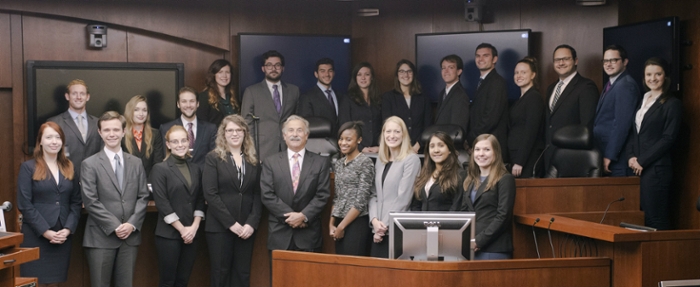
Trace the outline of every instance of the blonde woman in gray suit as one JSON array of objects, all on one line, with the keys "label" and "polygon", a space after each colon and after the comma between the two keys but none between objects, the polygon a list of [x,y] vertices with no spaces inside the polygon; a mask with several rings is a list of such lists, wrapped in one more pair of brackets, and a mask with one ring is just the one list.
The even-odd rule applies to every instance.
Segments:
[{"label": "blonde woman in gray suit", "polygon": [[371,257],[388,258],[388,228],[390,211],[408,211],[413,195],[412,191],[414,182],[420,170],[420,160],[413,150],[411,144],[410,136],[403,120],[395,115],[386,119],[381,133],[379,147],[379,157],[375,165],[375,191],[370,195],[369,208],[369,217],[374,235],[371,250]]}]

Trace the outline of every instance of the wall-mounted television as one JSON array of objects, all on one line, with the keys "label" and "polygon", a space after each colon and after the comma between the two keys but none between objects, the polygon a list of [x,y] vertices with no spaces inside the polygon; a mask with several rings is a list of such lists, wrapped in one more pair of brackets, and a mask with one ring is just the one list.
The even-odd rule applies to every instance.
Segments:
[{"label": "wall-mounted television", "polygon": [[352,66],[351,59],[350,35],[294,35],[272,34],[252,34],[242,33],[238,35],[239,51],[239,98],[247,86],[261,82],[264,78],[261,55],[270,50],[275,50],[281,53],[285,59],[285,64],[282,81],[299,86],[301,94],[315,86],[317,81],[314,75],[316,61],[325,57],[333,59],[335,75],[332,85],[337,94],[345,94],[349,83]]},{"label": "wall-mounted television", "polygon": [[[681,90],[680,59],[680,21],[678,17],[668,17],[661,19],[626,25],[604,28],[603,33],[603,49],[608,46],[614,44],[620,45],[625,48],[628,54],[629,62],[627,66],[627,70],[630,74],[638,83],[641,91],[645,91],[643,84],[644,62],[651,57],[660,57],[669,63],[671,85],[670,90],[677,91]],[[603,72],[603,83],[608,82],[608,76]]]},{"label": "wall-mounted television", "polygon": [[86,107],[88,114],[98,117],[107,111],[111,110],[123,113],[126,104],[134,95],[142,95],[147,98],[152,127],[157,128],[163,123],[173,120],[177,116],[176,95],[178,91],[184,84],[184,63],[137,63],[115,62],[78,62],[56,61],[35,61],[29,60],[26,64],[28,140],[29,152],[33,149],[38,129],[48,118],[64,112],[68,109],[68,103],[65,98],[66,86],[72,79],[82,79],[88,86],[90,97]]},{"label": "wall-mounted television", "polygon": [[439,95],[446,85],[442,79],[440,62],[443,57],[452,54],[456,54],[462,58],[464,66],[460,80],[468,95],[472,100],[475,93],[480,73],[475,63],[475,48],[482,43],[491,43],[498,51],[498,60],[496,64],[496,71],[508,82],[508,96],[510,101],[517,100],[520,96],[520,90],[513,81],[514,69],[517,61],[529,55],[531,29],[518,30],[438,34],[416,34],[416,63],[418,71],[418,77],[425,93],[436,103]]},{"label": "wall-mounted television", "polygon": [[474,254],[472,246],[475,236],[475,213],[471,212],[390,212],[389,239],[389,258],[418,261],[452,261],[473,260]]}]

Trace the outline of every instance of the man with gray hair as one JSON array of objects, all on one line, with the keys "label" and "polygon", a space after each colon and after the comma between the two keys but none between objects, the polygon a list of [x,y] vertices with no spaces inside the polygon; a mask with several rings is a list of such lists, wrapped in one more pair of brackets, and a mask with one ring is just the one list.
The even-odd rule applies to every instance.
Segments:
[{"label": "man with gray hair", "polygon": [[321,213],[325,206],[330,195],[329,187],[330,179],[330,163],[329,158],[315,154],[306,150],[305,146],[309,135],[308,121],[301,117],[292,114],[284,123],[282,129],[283,137],[287,147],[286,150],[270,156],[264,162],[260,181],[262,198],[262,202],[269,211],[269,224],[268,247],[270,251],[278,249],[314,252],[318,252],[322,246]]}]

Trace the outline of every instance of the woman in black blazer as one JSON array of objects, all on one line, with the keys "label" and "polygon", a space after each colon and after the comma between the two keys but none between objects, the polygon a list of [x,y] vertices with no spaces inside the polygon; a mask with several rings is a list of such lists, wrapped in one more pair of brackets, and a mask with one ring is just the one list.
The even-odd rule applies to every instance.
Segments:
[{"label": "woman in black blazer", "polygon": [[645,215],[645,225],[662,230],[671,229],[669,202],[670,198],[673,166],[671,150],[676,140],[680,128],[682,108],[680,101],[669,93],[670,80],[667,75],[667,64],[660,58],[651,58],[645,62],[644,84],[648,91],[645,95],[635,115],[635,125],[631,129],[627,147],[629,167],[640,177],[640,202],[641,208]]},{"label": "woman in black blazer", "polygon": [[160,281],[158,286],[187,286],[197,253],[196,242],[195,238],[201,221],[204,216],[204,202],[201,185],[202,169],[190,161],[188,135],[186,130],[181,126],[176,125],[168,130],[165,137],[169,155],[165,161],[154,165],[150,180],[152,185],[155,203],[158,210],[158,219],[155,234],[155,242],[158,258]]},{"label": "woman in black blazer", "polygon": [[452,210],[469,211],[475,212],[476,217],[475,260],[512,259],[513,243],[512,226],[513,210],[515,198],[515,178],[508,173],[502,161],[500,144],[494,135],[482,134],[476,138],[472,148],[473,152],[468,168],[467,177],[461,186],[460,199],[455,201]]},{"label": "woman in black blazer", "polygon": [[457,153],[452,138],[444,132],[438,131],[431,136],[424,154],[424,161],[423,166],[414,184],[414,197],[411,206],[411,210],[416,211],[448,211],[452,207],[455,197],[459,195],[457,191],[464,175],[461,171]]},{"label": "woman in black blazer", "polygon": [[208,204],[206,227],[206,231],[211,263],[210,271],[211,281],[210,286],[249,286],[252,254],[255,234],[261,215],[261,203],[259,178],[260,166],[257,158],[253,141],[244,118],[238,115],[229,115],[224,118],[218,130],[215,149],[207,155],[205,163],[203,180],[204,196]]},{"label": "woman in black blazer", "polygon": [[147,176],[150,175],[151,170],[154,165],[163,161],[164,157],[163,144],[160,132],[151,127],[149,110],[147,105],[146,98],[140,95],[136,95],[127,102],[124,113],[126,124],[122,141],[122,146],[125,151],[140,158],[146,172]]},{"label": "woman in black blazer", "polygon": [[410,60],[402,59],[397,63],[395,73],[394,89],[385,93],[382,97],[382,116],[384,120],[392,116],[397,116],[401,118],[407,126],[413,149],[416,153],[421,149],[420,139],[424,129],[432,124],[431,104],[429,98],[421,94],[421,86],[417,79],[417,72],[414,64]]},{"label": "woman in black blazer", "polygon": [[376,80],[374,71],[371,65],[365,61],[355,66],[352,72],[350,83],[348,89],[348,98],[341,102],[338,113],[339,124],[341,125],[347,122],[354,121],[362,121],[364,125],[363,127],[362,142],[360,143],[359,150],[366,153],[378,153],[379,149],[379,137],[382,129],[381,98],[377,88]]},{"label": "woman in black blazer", "polygon": [[545,114],[545,104],[542,96],[536,88],[537,84],[537,63],[535,58],[527,57],[517,62],[515,67],[514,78],[516,85],[520,87],[521,95],[519,99],[513,103],[510,109],[508,140],[509,157],[508,163],[512,164],[512,168],[511,172],[513,176],[523,178],[536,177],[533,173],[535,170],[535,163],[542,152],[544,148],[544,134],[543,125]]},{"label": "woman in black blazer", "polygon": [[20,247],[39,247],[40,259],[22,264],[20,268],[20,276],[25,277],[38,277],[39,284],[46,284],[58,287],[58,283],[66,281],[70,260],[72,235],[76,230],[80,216],[81,206],[81,197],[78,181],[75,177],[74,166],[65,155],[64,150],[65,135],[59,126],[52,122],[45,122],[39,129],[34,150],[34,158],[21,164],[17,185],[17,206],[23,217],[21,232],[25,235]]},{"label": "woman in black blazer", "polygon": [[197,110],[197,117],[202,120],[212,123],[218,126],[226,115],[239,114],[240,104],[234,91],[234,86],[232,80],[232,74],[233,68],[229,61],[223,59],[219,59],[212,62],[207,71],[206,80],[206,87],[198,96],[200,105]]}]

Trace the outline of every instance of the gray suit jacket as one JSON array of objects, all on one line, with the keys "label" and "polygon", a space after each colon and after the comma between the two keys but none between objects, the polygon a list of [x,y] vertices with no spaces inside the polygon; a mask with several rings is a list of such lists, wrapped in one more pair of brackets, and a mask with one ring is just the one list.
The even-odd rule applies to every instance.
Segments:
[{"label": "gray suit jacket", "polygon": [[369,208],[369,219],[377,218],[389,227],[389,212],[394,211],[408,211],[413,197],[413,190],[414,182],[421,168],[420,164],[420,160],[416,154],[411,154],[402,160],[393,162],[383,182],[382,179],[386,165],[379,160],[376,161],[375,168],[375,192],[370,195]]},{"label": "gray suit jacket", "polygon": [[88,115],[87,120],[88,124],[87,139],[83,141],[81,134],[74,120],[69,112],[67,111],[48,119],[48,121],[54,122],[60,126],[64,133],[66,139],[65,148],[68,157],[74,165],[76,173],[75,176],[79,178],[80,177],[81,165],[82,161],[87,158],[102,150],[103,146],[103,142],[98,132],[97,123],[99,119],[91,115]]},{"label": "gray suit jacket", "polygon": [[[81,177],[82,198],[88,217],[83,242],[83,247],[102,248],[118,248],[123,242],[131,246],[138,246],[141,242],[141,235],[140,230],[145,216],[149,193],[146,181],[146,175],[140,159],[125,152],[123,153],[124,159],[124,178],[123,183],[124,187],[120,189],[110,161],[103,150],[83,161]],[[125,240],[121,240],[116,236],[115,229],[121,224],[128,222],[138,229]]]},{"label": "gray suit jacket", "polygon": [[282,104],[281,113],[277,113],[271,93],[265,80],[261,82],[250,86],[245,89],[243,96],[241,108],[241,115],[245,117],[255,139],[255,134],[253,120],[248,114],[253,114],[260,118],[258,125],[258,133],[259,145],[258,156],[259,160],[264,161],[266,157],[287,149],[281,132],[283,122],[290,116],[297,112],[297,106],[299,98],[299,90],[297,86],[281,82],[282,90]]},{"label": "gray suit jacket", "polygon": [[[329,187],[330,183],[330,163],[329,158],[306,151],[303,160],[296,195],[293,191],[293,188],[287,150],[270,156],[264,163],[260,181],[262,201],[269,211],[269,222],[268,249],[272,250],[279,249],[286,250],[289,246],[292,239],[295,245],[302,250],[319,249],[322,245],[321,220],[320,216],[327,203],[330,193]],[[289,212],[302,212],[308,219],[308,227],[294,229],[287,224],[283,215]]]}]

